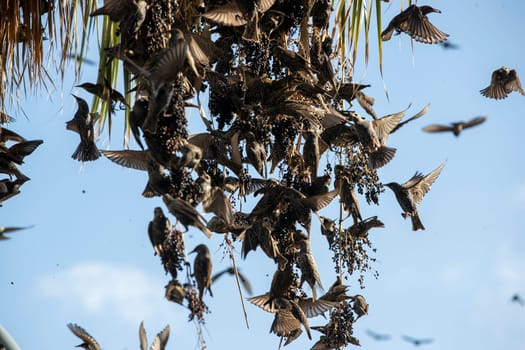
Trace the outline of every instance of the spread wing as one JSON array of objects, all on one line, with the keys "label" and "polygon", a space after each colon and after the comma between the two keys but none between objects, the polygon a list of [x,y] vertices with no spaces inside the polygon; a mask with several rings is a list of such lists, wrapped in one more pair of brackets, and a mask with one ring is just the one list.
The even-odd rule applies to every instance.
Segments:
[{"label": "spread wing", "polygon": [[445,164],[443,162],[440,166],[422,178],[416,185],[409,189],[409,190],[412,195],[413,200],[416,206],[418,205],[426,194],[430,189],[433,184],[440,174]]}]

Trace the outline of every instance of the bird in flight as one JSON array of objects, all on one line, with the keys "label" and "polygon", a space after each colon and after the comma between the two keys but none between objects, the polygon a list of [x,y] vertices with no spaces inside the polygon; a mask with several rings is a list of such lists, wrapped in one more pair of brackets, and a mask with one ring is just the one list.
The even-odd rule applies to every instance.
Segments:
[{"label": "bird in flight", "polygon": [[479,92],[485,97],[498,100],[501,99],[505,99],[511,92],[515,91],[525,96],[525,92],[522,88],[517,72],[515,70],[505,66],[503,66],[492,73],[490,85]]},{"label": "bird in flight", "polygon": [[483,123],[487,120],[487,117],[481,116],[480,117],[476,117],[468,121],[453,122],[449,125],[434,124],[427,126],[422,129],[423,131],[431,133],[442,132],[452,132],[457,138],[463,130],[475,126],[479,125]]}]

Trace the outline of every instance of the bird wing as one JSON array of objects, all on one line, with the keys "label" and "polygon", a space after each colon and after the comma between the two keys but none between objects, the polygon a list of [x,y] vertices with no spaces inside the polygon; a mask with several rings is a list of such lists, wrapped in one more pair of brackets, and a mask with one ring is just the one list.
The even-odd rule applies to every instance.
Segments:
[{"label": "bird wing", "polygon": [[391,132],[399,123],[404,116],[406,111],[410,106],[404,110],[400,112],[388,115],[378,120],[374,120],[372,123],[374,124],[376,133],[381,145],[385,145],[388,136]]},{"label": "bird wing", "polygon": [[288,310],[278,310],[275,315],[274,321],[272,323],[270,332],[272,332],[280,336],[287,336],[291,332],[297,329],[301,329],[301,322]]},{"label": "bird wing", "polygon": [[412,14],[408,21],[407,33],[416,41],[429,44],[433,44],[442,42],[447,39],[448,35],[437,28],[429,21],[427,16],[423,14],[421,10],[418,7]]},{"label": "bird wing", "polygon": [[237,3],[237,1],[230,1],[228,4],[206,12],[202,16],[204,18],[216,23],[226,26],[241,26],[246,24],[247,22],[241,9]]},{"label": "bird wing", "polygon": [[423,131],[431,133],[440,132],[450,132],[454,130],[452,127],[443,125],[435,124],[433,124],[422,128]]},{"label": "bird wing", "polygon": [[139,336],[140,346],[140,350],[147,350],[147,337],[146,332],[143,325],[143,321],[141,321],[139,328]]},{"label": "bird wing", "polygon": [[413,187],[409,188],[409,192],[411,193],[414,204],[418,205],[426,194],[430,190],[431,186],[439,176],[445,164],[443,162],[440,166],[425,176],[418,182]]},{"label": "bird wing", "polygon": [[466,128],[472,127],[477,125],[481,124],[487,120],[487,117],[481,116],[480,117],[476,117],[466,122],[465,123],[463,127]]},{"label": "bird wing", "polygon": [[506,71],[502,68],[496,70],[492,73],[490,85],[486,88],[479,91],[484,96],[490,98],[499,99],[503,99],[507,97],[508,93],[505,88],[506,82]]},{"label": "bird wing", "polygon": [[520,93],[521,95],[525,95],[525,93],[522,87],[517,73],[516,70],[512,69],[509,73],[508,78],[508,82],[505,84],[505,88],[509,91],[516,91]]},{"label": "bird wing", "polygon": [[306,198],[302,198],[301,200],[305,204],[311,209],[315,212],[316,212],[327,206],[339,193],[339,189],[335,189],[331,191],[324,194],[317,195]]},{"label": "bird wing", "polygon": [[218,187],[214,187],[211,191],[211,195],[205,199],[202,203],[204,213],[212,212],[220,218],[223,219],[226,224],[229,225],[233,222],[233,208],[229,200],[224,193],[222,189]]},{"label": "bird wing", "polygon": [[144,151],[126,150],[116,151],[102,150],[101,152],[110,160],[124,167],[140,170],[147,171],[148,169],[149,151]]},{"label": "bird wing", "polygon": [[404,121],[397,124],[396,127],[389,133],[393,133],[406,124],[410,122],[419,118],[427,113],[429,109],[430,105],[430,103],[428,103],[423,109],[416,114],[410,118]]},{"label": "bird wing", "polygon": [[314,302],[312,298],[307,298],[299,301],[299,305],[302,309],[307,318],[312,318],[321,315],[337,306],[340,303],[331,301],[319,299]]},{"label": "bird wing", "polygon": [[262,309],[267,312],[272,313],[276,313],[277,309],[274,307],[274,303],[269,302],[270,298],[270,294],[268,291],[267,293],[257,296],[249,298],[247,300],[254,305]]},{"label": "bird wing", "polygon": [[276,0],[256,0],[256,4],[259,11],[263,13],[265,12],[272,7]]},{"label": "bird wing", "polygon": [[176,41],[172,48],[169,49],[164,53],[155,66],[149,78],[152,81],[159,85],[164,82],[176,81],[178,73],[183,71],[185,60],[186,62],[186,53],[188,49],[187,42],[183,39]]},{"label": "bird wing", "polygon": [[158,333],[153,342],[150,348],[150,350],[164,350],[166,346],[169,336],[170,328],[168,324],[162,331]]},{"label": "bird wing", "polygon": [[0,143],[8,141],[18,142],[22,142],[27,141],[22,136],[8,129],[1,127],[0,128]]},{"label": "bird wing", "polygon": [[76,324],[69,323],[67,326],[71,331],[74,334],[83,341],[93,350],[100,350],[100,347],[98,343],[85,329],[80,326]]},{"label": "bird wing", "polygon": [[9,233],[21,230],[28,229],[34,227],[34,225],[30,225],[32,226],[20,227],[6,227],[0,226],[0,234],[7,233]]}]

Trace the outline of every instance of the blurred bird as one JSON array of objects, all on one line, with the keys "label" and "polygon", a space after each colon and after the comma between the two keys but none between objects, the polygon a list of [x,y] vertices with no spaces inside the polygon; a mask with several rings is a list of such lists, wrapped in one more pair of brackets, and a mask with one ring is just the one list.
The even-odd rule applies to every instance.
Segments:
[{"label": "blurred bird", "polygon": [[372,338],[377,341],[385,341],[391,339],[391,336],[387,334],[383,334],[377,333],[369,329],[367,329],[366,332],[366,334],[370,336]]},{"label": "blurred bird", "polygon": [[271,326],[270,333],[274,333],[281,337],[286,337],[287,339],[284,345],[285,346],[289,344],[297,338],[302,333],[301,326],[304,326],[309,339],[313,339],[311,337],[310,329],[307,318],[300,306],[293,301],[283,298],[277,298],[275,301],[276,311],[274,320]]},{"label": "blurred bird", "polygon": [[365,298],[361,295],[355,295],[354,297],[350,296],[349,299],[353,301],[352,310],[356,313],[357,317],[356,320],[365,315],[368,313],[368,305]]},{"label": "blurred bird", "polygon": [[[6,233],[10,233],[22,230],[28,229],[33,227],[35,226],[19,227],[8,227],[0,226],[0,240],[8,240],[11,238],[4,235]],[[0,199],[1,197],[1,190],[0,192]],[[1,198],[0,200],[1,202]]]},{"label": "blurred bird", "polygon": [[525,307],[525,301],[522,297],[522,296],[516,293],[514,294],[513,294],[511,298],[511,302],[517,303],[518,304],[523,307],[524,305]]},{"label": "blurred bird", "polygon": [[463,130],[477,125],[481,124],[487,120],[487,117],[476,117],[468,121],[463,121],[451,123],[450,126],[444,125],[435,124],[427,126],[422,129],[423,131],[432,133],[439,132],[452,132],[457,138]]},{"label": "blurred bird", "polygon": [[201,189],[202,194],[202,208],[205,213],[212,212],[224,221],[226,225],[232,225],[234,220],[234,209],[229,200],[224,193],[223,189],[217,186],[212,185],[211,177],[207,173],[203,172],[197,181]]},{"label": "blurred bird", "polygon": [[497,100],[501,99],[505,99],[511,92],[516,91],[520,93],[521,95],[525,95],[525,93],[522,87],[517,73],[514,69],[510,69],[509,67],[504,66],[492,72],[491,82],[489,86],[479,91],[484,96],[488,98],[492,98]]},{"label": "blurred bird", "polygon": [[437,178],[440,174],[445,164],[444,162],[440,166],[428,174],[424,176],[420,172],[416,172],[416,174],[406,182],[401,185],[397,183],[393,182],[384,185],[388,187],[393,191],[399,204],[403,211],[402,215],[405,219],[408,215],[412,221],[412,229],[415,231],[420,230],[424,230],[425,228],[420,220],[417,209],[417,206],[421,201]]},{"label": "blurred bird", "polygon": [[452,43],[451,42],[447,40],[448,41],[441,42],[440,44],[444,49],[449,50],[456,50],[460,48],[460,46],[456,44]]},{"label": "blurred bird", "polygon": [[382,41],[390,40],[390,39],[395,30],[397,33],[404,32],[411,36],[415,40],[422,43],[433,44],[439,43],[447,40],[448,35],[437,28],[428,20],[427,14],[434,12],[437,13],[441,13],[441,11],[430,6],[424,5],[423,6],[411,5],[392,19],[385,30],[381,34]]},{"label": "blurred bird", "polygon": [[129,123],[132,134],[135,140],[141,149],[144,150],[144,147],[141,140],[139,128],[141,128],[148,113],[149,100],[147,96],[138,95],[135,101],[132,109],[129,115]]},{"label": "blurred bird", "polygon": [[415,346],[421,346],[419,345],[429,344],[433,342],[433,339],[427,338],[423,339],[419,339],[411,337],[406,335],[402,335],[402,339],[408,342],[409,342]]},{"label": "blurred bird", "polygon": [[100,116],[95,113],[89,113],[89,107],[86,101],[74,95],[72,96],[77,100],[78,108],[72,120],[66,122],[66,129],[76,132],[80,135],[80,143],[71,158],[84,162],[87,161],[92,161],[98,159],[101,155],[95,143],[95,136],[93,127],[99,118]]},{"label": "blurred bird", "polygon": [[377,220],[377,216],[373,216],[363,220],[351,226],[348,231],[351,235],[356,238],[366,238],[370,229],[378,227],[385,227],[383,222],[378,219]]},{"label": "blurred bird", "polygon": [[160,207],[156,207],[154,210],[154,216],[153,220],[149,222],[148,229],[148,235],[152,245],[154,249],[155,255],[162,256],[163,252],[163,244],[165,240],[171,232],[172,228],[171,224],[169,220],[164,214]]},{"label": "blurred bird", "polygon": [[[169,336],[170,328],[168,324],[162,331],[157,334],[149,350],[164,350],[166,346]],[[139,332],[140,350],[148,350],[147,344],[148,345],[147,339],[146,332],[143,325],[143,320],[139,327]]]},{"label": "blurred bird", "polygon": [[188,290],[183,286],[180,283],[177,279],[172,279],[165,287],[165,296],[167,300],[172,301],[181,305],[183,305],[183,302],[185,298],[187,298],[188,294]]},{"label": "blurred bird", "polygon": [[[250,295],[252,294],[252,289],[251,285],[245,275],[241,274],[241,272],[237,271],[239,279],[247,293]],[[227,274],[234,275],[235,273],[234,269],[235,268],[231,267],[223,270],[217,273],[212,276],[212,284],[216,282],[220,277],[227,273]]]},{"label": "blurred bird", "polygon": [[266,150],[263,144],[257,140],[253,132],[248,132],[246,135],[247,142],[246,143],[246,148],[247,158],[250,164],[252,164],[259,174],[261,176],[266,178],[267,174],[267,157]]},{"label": "blurred bird", "polygon": [[206,220],[198,213],[196,209],[184,200],[179,198],[175,198],[169,194],[164,194],[162,198],[169,210],[185,228],[187,232],[189,225],[194,226],[200,230],[209,238],[211,238],[212,234],[210,230],[205,225]]},{"label": "blurred bird", "polygon": [[345,168],[340,165],[336,165],[335,170],[336,177],[335,184],[336,188],[338,188],[340,201],[343,205],[343,209],[345,213],[345,219],[351,215],[355,224],[363,220],[360,211],[360,207],[358,199],[357,194],[354,189],[355,184],[351,183],[348,176],[345,175]]},{"label": "blurred bird", "polygon": [[98,343],[85,329],[80,326],[76,324],[69,323],[67,326],[71,331],[74,334],[84,342],[80,344],[75,347],[80,347],[87,350],[99,350],[101,349],[99,344]]},{"label": "blurred bird", "polygon": [[211,279],[212,267],[212,261],[210,252],[208,248],[205,244],[199,244],[189,253],[197,253],[197,254],[194,260],[193,273],[197,283],[199,292],[199,299],[202,301],[203,294],[206,288],[210,294],[213,298],[213,294],[211,289],[212,277]]}]

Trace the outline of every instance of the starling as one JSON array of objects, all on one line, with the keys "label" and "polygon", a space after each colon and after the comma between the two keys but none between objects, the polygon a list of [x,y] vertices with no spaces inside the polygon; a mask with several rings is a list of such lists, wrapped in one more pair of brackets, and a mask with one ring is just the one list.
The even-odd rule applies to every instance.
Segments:
[{"label": "starling", "polygon": [[331,219],[321,216],[320,215],[321,229],[321,233],[327,238],[329,245],[332,245],[335,239],[336,235],[338,231],[335,221]]},{"label": "starling", "polygon": [[132,109],[129,115],[129,123],[132,134],[135,140],[141,149],[144,150],[144,147],[141,140],[139,128],[141,128],[148,113],[149,100],[147,96],[138,96],[136,99]]},{"label": "starling", "polygon": [[513,69],[504,66],[492,72],[491,82],[489,86],[479,92],[484,96],[488,98],[492,98],[497,100],[501,99],[505,99],[511,92],[516,91],[520,93],[521,95],[525,95],[525,93],[521,85],[517,72]]},{"label": "starling", "polygon": [[363,220],[351,226],[348,230],[351,235],[356,238],[366,238],[370,229],[378,227],[384,227],[384,223],[377,219],[377,215]]},{"label": "starling", "polygon": [[352,310],[355,312],[357,316],[356,320],[358,319],[362,316],[367,314],[368,312],[368,305],[365,298],[361,295],[356,295],[350,298],[353,302]]},{"label": "starling", "polygon": [[152,221],[150,221],[148,228],[148,235],[155,252],[155,255],[161,256],[163,253],[163,246],[164,240],[168,237],[171,232],[172,228],[171,224],[169,220],[164,214],[160,207],[156,207],[154,210],[154,217]]},{"label": "starling", "polygon": [[481,124],[486,121],[487,117],[476,117],[468,121],[463,121],[451,123],[450,126],[446,125],[441,125],[435,124],[427,126],[422,129],[423,131],[432,133],[439,132],[452,132],[457,138],[463,130],[477,125]]},{"label": "starling", "polygon": [[72,119],[66,123],[66,128],[79,134],[80,136],[80,143],[72,156],[72,158],[83,162],[97,160],[101,154],[95,143],[95,136],[93,127],[99,118],[100,116],[95,113],[89,113],[89,107],[86,101],[78,97],[73,95],[77,101],[78,107],[77,111]]},{"label": "starling", "polygon": [[313,339],[311,337],[310,329],[307,318],[300,306],[294,301],[283,298],[277,298],[275,301],[276,311],[274,320],[271,326],[270,332],[276,334],[281,337],[286,337],[287,339],[284,345],[288,345],[302,333],[301,326],[304,326],[309,339]]},{"label": "starling", "polygon": [[202,302],[202,297],[205,289],[207,289],[210,295],[210,296],[214,297],[211,289],[212,277],[211,279],[212,267],[212,261],[210,252],[207,246],[203,244],[199,244],[199,245],[195,247],[191,253],[197,253],[197,254],[194,260],[193,270],[194,276],[197,282],[199,293],[199,298]]},{"label": "starling", "polygon": [[343,205],[343,209],[345,213],[345,218],[351,215],[355,224],[363,220],[360,211],[360,207],[356,191],[355,193],[354,187],[355,185],[350,182],[349,177],[345,175],[344,171],[344,167],[336,164],[335,170],[336,178],[335,185],[339,192],[340,201]]},{"label": "starling", "polygon": [[420,230],[424,230],[425,228],[420,220],[417,209],[417,205],[419,204],[439,175],[444,167],[445,163],[442,163],[440,166],[428,174],[424,176],[418,171],[414,176],[406,182],[401,185],[397,183],[393,182],[384,185],[388,187],[393,191],[399,204],[403,211],[402,215],[405,219],[408,215],[412,221],[412,229],[415,231]]},{"label": "starling", "polygon": [[267,157],[266,150],[263,143],[257,140],[253,132],[248,132],[246,136],[247,140],[246,145],[246,151],[248,160],[250,164],[252,164],[259,174],[261,176],[266,178],[267,174]]},{"label": "starling", "polygon": [[67,326],[71,331],[74,334],[84,342],[80,344],[75,347],[80,347],[86,350],[99,350],[101,349],[98,343],[85,329],[80,326],[76,324],[69,323]]},{"label": "starling", "polygon": [[[250,295],[252,294],[252,289],[251,285],[245,275],[241,274],[238,270],[238,277],[247,293]],[[235,273],[233,267],[231,267],[223,270],[217,273],[212,276],[212,284],[223,275],[227,273],[227,274],[234,275]]]},{"label": "starling", "polygon": [[259,245],[264,253],[278,264],[280,270],[284,270],[288,261],[281,253],[278,247],[278,242],[272,235],[273,228],[269,218],[268,217],[264,217],[255,221],[245,233],[242,245],[242,255],[245,259],[249,251],[256,250]]},{"label": "starling", "polygon": [[[0,180],[0,207],[2,206],[2,202],[6,201],[11,198],[19,194],[20,192],[20,188],[24,182],[28,181],[30,179],[26,177],[22,179],[17,178],[17,179],[13,181],[9,179],[4,179]],[[2,170],[0,167],[0,172]]]},{"label": "starling", "polygon": [[350,298],[346,293],[349,287],[350,286],[342,284],[341,278],[338,276],[335,282],[332,284],[327,292],[321,296],[320,296],[319,300],[323,300],[331,302],[337,302],[337,303],[341,302]]},{"label": "starling", "polygon": [[354,127],[361,145],[362,144],[369,156],[369,160],[371,168],[379,168],[385,165],[394,157],[396,150],[397,149],[385,146],[388,137],[392,130],[396,127],[403,117],[406,111],[401,112],[385,116],[377,120],[369,121],[355,113],[351,115],[355,122]]},{"label": "starling", "polygon": [[387,334],[383,334],[377,333],[369,329],[367,329],[366,332],[366,334],[376,341],[385,341],[391,339],[391,336]]},{"label": "starling", "polygon": [[320,151],[319,138],[320,134],[317,128],[311,130],[307,130],[303,132],[303,136],[305,140],[303,147],[303,158],[305,163],[309,166],[312,178],[313,179],[317,178],[318,169],[320,157]]},{"label": "starling", "polygon": [[140,28],[145,19],[148,5],[146,0],[104,0],[104,6],[91,13],[90,16],[108,15],[111,20],[115,22],[123,22],[125,29],[121,28],[121,32],[124,31],[130,34],[136,33]]},{"label": "starling", "polygon": [[118,91],[113,89],[109,81],[105,77],[103,83],[99,83],[95,84],[87,82],[76,86],[82,88],[91,93],[97,96],[108,103],[112,112],[115,110],[114,105],[117,101],[118,102],[127,107],[127,103],[124,96]]},{"label": "starling", "polygon": [[[6,233],[9,233],[18,231],[31,228],[34,226],[20,227],[8,227],[0,226],[0,240],[7,240],[11,238],[3,235]],[[2,195],[2,191],[0,189],[0,196]],[[1,198],[0,200],[1,202]]]},{"label": "starling", "polygon": [[6,142],[9,141],[17,142],[18,143],[26,141],[22,136],[6,128],[0,126],[0,145],[1,145]]},{"label": "starling", "polygon": [[0,144],[0,159],[7,161],[11,161],[16,163],[20,165],[23,164],[23,159],[27,156],[33,153],[43,142],[42,140],[34,140],[30,141],[24,141],[17,143],[12,146],[8,148],[1,143]]},{"label": "starling", "polygon": [[194,226],[200,230],[209,238],[211,238],[212,234],[210,230],[205,226],[205,220],[202,215],[198,213],[196,209],[183,199],[173,197],[169,194],[164,194],[162,198],[169,210],[185,228],[187,232],[189,225]]},{"label": "starling", "polygon": [[316,284],[322,289],[323,289],[320,276],[317,267],[316,263],[310,248],[310,241],[307,237],[303,237],[300,235],[298,242],[295,242],[299,249],[297,264],[301,272],[301,286],[306,281],[311,288],[312,292],[312,300],[315,302],[317,299]]},{"label": "starling", "polygon": [[426,5],[421,6],[411,5],[406,9],[392,19],[385,30],[382,32],[381,37],[382,41],[386,41],[390,39],[394,31],[398,33],[405,32],[415,40],[422,43],[433,44],[440,43],[447,40],[448,35],[437,28],[428,20],[427,14],[434,12],[437,13],[441,13],[441,11],[430,6]]},{"label": "starling", "polygon": [[404,335],[403,334],[402,339],[412,344],[417,347],[418,346],[426,344],[429,344],[433,342],[433,339],[429,338],[423,338],[425,339],[418,338],[414,338],[410,336]]},{"label": "starling", "polygon": [[165,296],[167,300],[172,301],[181,305],[183,305],[183,301],[187,298],[188,294],[188,290],[183,286],[180,283],[177,279],[172,279],[165,287]]}]

